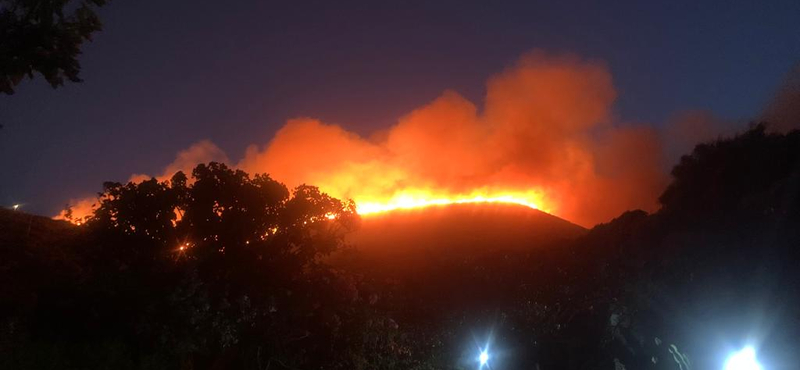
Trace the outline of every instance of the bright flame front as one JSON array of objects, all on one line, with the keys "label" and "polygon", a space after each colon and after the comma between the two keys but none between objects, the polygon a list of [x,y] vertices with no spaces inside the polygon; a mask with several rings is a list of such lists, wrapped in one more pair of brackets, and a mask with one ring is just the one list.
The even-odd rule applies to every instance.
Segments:
[{"label": "bright flame front", "polygon": [[353,197],[360,215],[367,215],[397,210],[404,210],[436,206],[458,204],[495,203],[520,205],[550,213],[554,212],[552,206],[548,205],[542,192],[533,190],[527,191],[494,191],[481,190],[460,194],[448,194],[427,190],[406,190],[382,199],[378,197],[360,196]]}]

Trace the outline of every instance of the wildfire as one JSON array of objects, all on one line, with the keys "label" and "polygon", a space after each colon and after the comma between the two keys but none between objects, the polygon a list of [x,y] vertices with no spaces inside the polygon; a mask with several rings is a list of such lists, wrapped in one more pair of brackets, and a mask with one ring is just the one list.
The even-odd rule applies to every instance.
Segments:
[{"label": "wildfire", "polygon": [[550,213],[554,212],[552,207],[547,204],[542,193],[538,191],[498,192],[476,191],[465,194],[438,194],[432,191],[418,190],[407,190],[398,193],[387,199],[381,200],[365,197],[360,200],[356,199],[357,212],[361,215],[368,215],[396,210],[411,209],[456,204],[499,203],[520,205]]},{"label": "wildfire", "polygon": [[[521,57],[518,62],[488,80],[483,104],[479,105],[450,90],[401,117],[391,126],[366,135],[349,131],[344,127],[307,117],[291,118],[268,143],[250,145],[238,161],[231,161],[223,151],[209,141],[201,141],[180,152],[157,179],[167,181],[178,169],[189,174],[197,163],[220,161],[251,174],[266,174],[290,188],[303,184],[313,185],[334,198],[354,200],[359,214],[366,216],[388,211],[467,203],[506,203],[534,208],[588,227],[608,220],[629,209],[657,210],[656,199],[666,183],[659,137],[654,129],[617,122],[613,114],[613,104],[617,95],[609,72],[603,63],[583,60],[573,55],[551,55],[535,51]],[[91,210],[97,198],[72,201],[72,218],[79,220]],[[133,175],[129,181],[140,181],[148,176]]]}]

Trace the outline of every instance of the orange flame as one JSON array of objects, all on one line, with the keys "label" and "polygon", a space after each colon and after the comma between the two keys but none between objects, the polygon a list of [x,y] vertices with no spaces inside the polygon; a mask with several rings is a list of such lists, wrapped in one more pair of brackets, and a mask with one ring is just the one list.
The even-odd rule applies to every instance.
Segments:
[{"label": "orange flame", "polygon": [[[250,145],[241,161],[231,165],[251,173],[265,173],[290,187],[305,184],[315,185],[333,197],[354,200],[359,214],[366,215],[395,210],[464,203],[506,203],[522,205],[550,213],[587,227],[610,219],[629,209],[655,210],[657,196],[666,183],[659,137],[651,127],[614,124],[613,105],[616,95],[608,69],[600,62],[583,60],[572,55],[552,56],[540,52],[524,55],[515,65],[489,79],[483,106],[479,107],[456,92],[446,91],[439,97],[402,117],[393,125],[370,136],[362,136],[336,125],[309,118],[290,119],[266,145]],[[203,141],[180,153],[159,179],[167,179],[178,169],[190,174],[194,164],[227,158],[212,142]]]},{"label": "orange flame", "polygon": [[356,199],[357,212],[361,215],[368,215],[396,210],[408,209],[457,204],[484,203],[500,203],[520,205],[550,213],[554,212],[553,208],[547,204],[542,193],[537,191],[519,192],[492,192],[480,190],[465,194],[438,194],[433,191],[407,189],[392,196],[387,199],[366,196]]}]

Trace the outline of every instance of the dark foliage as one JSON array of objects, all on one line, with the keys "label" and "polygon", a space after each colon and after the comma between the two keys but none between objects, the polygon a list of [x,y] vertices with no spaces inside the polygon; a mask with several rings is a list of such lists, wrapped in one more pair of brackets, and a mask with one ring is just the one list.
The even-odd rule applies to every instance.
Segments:
[{"label": "dark foliage", "polygon": [[0,0],[0,93],[13,94],[15,88],[25,76],[33,78],[35,72],[41,73],[50,85],[55,88],[64,84],[65,80],[79,82],[80,65],[77,59],[83,42],[91,40],[92,34],[100,30],[102,26],[99,19],[95,13],[95,9],[105,4],[108,0],[83,0],[75,2],[68,0]]},{"label": "dark foliage", "polygon": [[[521,253],[490,244],[480,250],[466,246],[446,258],[430,253],[426,262],[395,272],[389,306],[407,332],[416,333],[417,352],[436,368],[474,368],[476,351],[469,339],[476,336],[481,345],[492,331],[500,358],[495,359],[496,368],[511,369],[688,369],[720,368],[728,351],[754,339],[760,346],[766,368],[791,368],[797,361],[792,338],[800,333],[795,307],[800,303],[800,275],[794,270],[800,261],[796,246],[800,244],[797,195],[800,191],[798,160],[800,153],[799,133],[767,134],[763,125],[758,125],[738,136],[699,146],[674,169],[674,181],[661,198],[663,209],[653,215],[633,210],[606,224],[599,225],[577,240]],[[349,269],[371,275],[393,261],[377,259],[349,261]]]},{"label": "dark foliage", "polygon": [[724,215],[733,218],[748,214],[759,217],[775,214],[779,216],[791,216],[786,213],[797,209],[797,192],[800,170],[800,133],[795,131],[785,135],[775,133],[767,134],[765,125],[761,124],[730,140],[724,140],[698,145],[690,155],[684,156],[672,172],[674,180],[659,199],[663,207],[662,213],[674,213],[692,217],[697,220],[715,222],[720,220],[710,216]]},{"label": "dark foliage", "polygon": [[[39,247],[23,237],[4,243],[4,252],[10,254],[4,267],[4,281],[22,285],[8,296],[11,310],[3,313],[5,351],[0,368],[263,368],[272,362],[272,367],[317,367],[340,358],[334,338],[351,326],[365,325],[348,319],[357,311],[367,314],[370,309],[359,306],[354,280],[320,263],[323,257],[341,247],[344,234],[353,229],[358,221],[352,204],[336,200],[307,185],[290,191],[264,174],[253,177],[217,163],[197,166],[190,181],[180,172],[167,183],[153,179],[136,184],[106,183],[99,209],[81,229],[68,228],[79,235],[38,255],[26,256]],[[69,264],[56,255],[62,253],[70,256]],[[25,278],[32,273],[38,277],[33,281]]]},{"label": "dark foliage", "polygon": [[493,337],[493,369],[720,369],[722,356],[755,334],[766,369],[790,368],[798,361],[793,340],[800,332],[796,307],[800,302],[798,195],[800,133],[769,134],[759,125],[736,137],[699,146],[673,170],[674,181],[661,197],[663,209],[652,215],[633,210],[572,240],[526,250],[489,244],[486,248],[448,246],[453,252],[413,256],[414,263],[396,264],[404,252],[367,255],[344,245],[344,236],[359,224],[352,205],[330,198],[313,187],[303,186],[291,191],[264,175],[251,176],[216,163],[198,166],[190,179],[179,173],[168,182],[151,180],[136,184],[106,183],[100,208],[88,224],[79,228],[5,211],[0,274],[3,301],[0,336],[0,368],[371,369],[473,369],[477,346]]}]

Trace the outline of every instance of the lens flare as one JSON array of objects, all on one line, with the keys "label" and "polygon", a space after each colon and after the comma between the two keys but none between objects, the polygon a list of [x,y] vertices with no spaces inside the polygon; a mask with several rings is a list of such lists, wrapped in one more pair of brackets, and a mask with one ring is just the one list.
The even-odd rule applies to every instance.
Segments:
[{"label": "lens flare", "polygon": [[482,367],[486,365],[487,364],[489,359],[489,355],[487,350],[484,350],[480,353],[479,358],[480,366]]},{"label": "lens flare", "polygon": [[731,355],[727,360],[724,367],[724,370],[763,370],[762,366],[758,363],[755,350],[751,347],[745,347],[745,348]]}]

